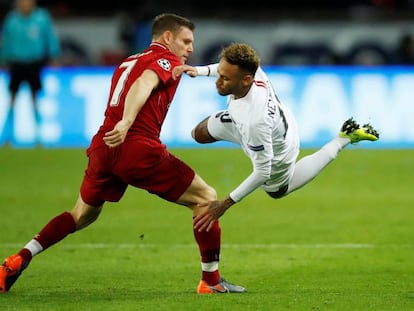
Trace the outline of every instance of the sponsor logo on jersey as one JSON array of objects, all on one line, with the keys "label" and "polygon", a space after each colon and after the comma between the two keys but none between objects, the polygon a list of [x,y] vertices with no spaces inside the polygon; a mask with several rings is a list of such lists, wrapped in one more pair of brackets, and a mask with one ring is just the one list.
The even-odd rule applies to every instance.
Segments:
[{"label": "sponsor logo on jersey", "polygon": [[162,68],[167,71],[170,71],[171,67],[171,63],[167,60],[163,58],[161,60],[160,58],[157,62],[160,66]]}]

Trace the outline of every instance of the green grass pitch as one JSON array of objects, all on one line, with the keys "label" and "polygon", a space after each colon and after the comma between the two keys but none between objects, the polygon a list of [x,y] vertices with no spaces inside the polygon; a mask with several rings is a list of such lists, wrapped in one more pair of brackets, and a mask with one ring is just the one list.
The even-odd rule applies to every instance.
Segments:
[{"label": "green grass pitch", "polygon": [[[414,198],[413,194],[414,150],[371,150],[350,146],[312,182],[286,198],[274,201],[259,189],[233,207],[221,218],[222,242],[221,273],[227,280],[246,286],[249,292],[243,295],[196,295],[195,290],[200,277],[199,255],[192,233],[190,211],[183,207],[166,202],[141,190],[129,188],[119,204],[106,204],[100,218],[91,226],[66,238],[35,258],[9,293],[0,296],[0,310],[198,310],[376,310],[414,310]],[[0,259],[16,252],[28,241],[54,216],[73,207],[86,163],[85,151],[81,149],[22,149],[0,148]],[[239,149],[175,149],[170,150],[188,163],[223,197],[250,172],[250,163]],[[305,149],[301,155],[312,152]]]}]

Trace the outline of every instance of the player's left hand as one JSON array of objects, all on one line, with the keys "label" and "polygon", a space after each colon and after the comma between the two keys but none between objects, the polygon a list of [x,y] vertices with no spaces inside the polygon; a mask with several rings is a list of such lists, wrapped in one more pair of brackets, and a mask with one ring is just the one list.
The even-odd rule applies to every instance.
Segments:
[{"label": "player's left hand", "polygon": [[177,80],[182,74],[184,72],[191,77],[196,77],[198,74],[197,69],[194,67],[189,65],[183,64],[185,65],[180,65],[173,68],[172,74],[172,78],[175,80]]}]

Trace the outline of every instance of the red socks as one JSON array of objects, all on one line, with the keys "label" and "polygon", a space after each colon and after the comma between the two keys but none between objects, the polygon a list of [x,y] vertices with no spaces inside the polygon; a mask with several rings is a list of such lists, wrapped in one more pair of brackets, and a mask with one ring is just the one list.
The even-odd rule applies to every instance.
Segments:
[{"label": "red socks", "polygon": [[[217,220],[209,232],[204,231],[200,232],[197,230],[193,230],[195,239],[198,244],[200,250],[201,260],[202,264],[206,263],[217,262],[218,265],[219,260],[221,244],[221,229]],[[219,283],[220,274],[217,268],[215,271],[202,271],[202,279],[210,285],[215,285]]]},{"label": "red socks", "polygon": [[31,259],[32,259],[32,255],[30,251],[28,249],[24,248],[20,250],[18,254],[19,255],[23,258],[23,260],[27,262],[27,264],[30,263]]},{"label": "red socks", "polygon": [[59,215],[54,218],[43,228],[39,234],[33,238],[38,241],[44,249],[45,249],[58,242],[64,238],[71,233],[76,232],[76,224],[72,216],[69,212],[65,212]]}]

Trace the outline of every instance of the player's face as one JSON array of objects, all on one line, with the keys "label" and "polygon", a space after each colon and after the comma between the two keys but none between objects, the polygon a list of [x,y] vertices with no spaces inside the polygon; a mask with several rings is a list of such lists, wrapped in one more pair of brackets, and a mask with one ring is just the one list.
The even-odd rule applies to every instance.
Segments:
[{"label": "player's face", "polygon": [[180,31],[174,35],[173,33],[169,32],[167,39],[167,44],[170,50],[181,59],[184,65],[193,51],[193,40],[194,42],[193,32],[189,28],[185,27],[181,27]]},{"label": "player's face", "polygon": [[218,72],[216,83],[216,88],[219,94],[223,96],[233,94],[236,99],[242,97],[246,95],[249,89],[252,79],[251,75],[246,74],[240,69],[238,65],[233,65],[229,63],[225,60],[221,58],[218,68],[217,72]]}]

